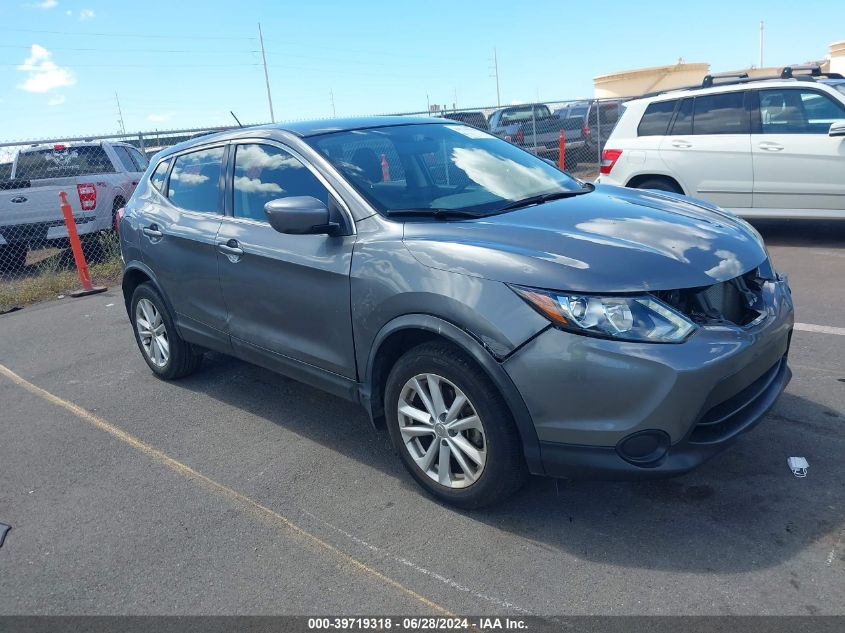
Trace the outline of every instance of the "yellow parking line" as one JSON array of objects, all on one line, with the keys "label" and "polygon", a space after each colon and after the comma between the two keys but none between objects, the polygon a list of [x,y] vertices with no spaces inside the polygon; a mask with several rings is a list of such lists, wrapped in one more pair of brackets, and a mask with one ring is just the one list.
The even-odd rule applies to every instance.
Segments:
[{"label": "yellow parking line", "polygon": [[63,399],[31,383],[0,363],[0,373],[14,383],[40,398],[62,408],[181,475],[198,481],[240,505],[271,519],[277,523],[333,554],[362,573],[373,577],[396,589],[427,607],[444,615],[454,615],[441,606],[355,558],[315,535],[300,527],[284,516],[227,486],[216,481],[184,464],[74,403]]}]

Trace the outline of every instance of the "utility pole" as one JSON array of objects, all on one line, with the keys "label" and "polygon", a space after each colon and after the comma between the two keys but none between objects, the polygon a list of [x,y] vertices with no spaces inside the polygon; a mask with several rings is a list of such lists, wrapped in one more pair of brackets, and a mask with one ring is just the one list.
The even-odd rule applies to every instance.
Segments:
[{"label": "utility pole", "polygon": [[267,93],[271,122],[275,124],[275,119],[274,114],[271,94],[268,71],[261,27],[260,21],[258,24],[259,36],[262,59],[264,70]]},{"label": "utility pole", "polygon": [[498,65],[497,60],[497,51],[494,46],[493,64],[494,76],[496,80],[497,106],[501,106],[500,94],[499,79]]},{"label": "utility pole", "polygon": [[120,128],[121,133],[125,135],[125,127],[118,95],[117,91],[115,91],[115,97],[119,116],[118,121]]},{"label": "utility pole", "polygon": [[333,93],[333,89],[330,89],[330,99],[332,111],[332,115],[336,118],[336,111],[334,98]]},{"label": "utility pole", "polygon": [[759,57],[759,68],[763,68],[764,60],[764,21],[761,20],[760,23]]}]

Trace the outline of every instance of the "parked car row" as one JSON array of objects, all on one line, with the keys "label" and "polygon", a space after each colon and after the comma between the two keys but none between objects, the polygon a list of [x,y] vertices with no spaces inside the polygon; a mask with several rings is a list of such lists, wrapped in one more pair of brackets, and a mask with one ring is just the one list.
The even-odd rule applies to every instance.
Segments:
[{"label": "parked car row", "polygon": [[812,219],[845,219],[845,77],[824,74],[816,67],[804,69],[784,69],[781,78],[751,78],[744,76],[707,77],[700,87],[668,92],[628,102],[604,149],[598,182],[684,194],[707,200],[741,216],[762,218],[797,217]]},{"label": "parked car row", "polygon": [[84,238],[114,227],[117,212],[131,196],[148,163],[147,158],[132,145],[116,142],[81,142],[62,144],[36,145],[20,150],[11,165],[6,179],[0,179],[0,272],[14,272],[24,266],[29,246],[63,245],[67,239],[67,230],[59,208],[59,191],[67,192],[78,234]]}]

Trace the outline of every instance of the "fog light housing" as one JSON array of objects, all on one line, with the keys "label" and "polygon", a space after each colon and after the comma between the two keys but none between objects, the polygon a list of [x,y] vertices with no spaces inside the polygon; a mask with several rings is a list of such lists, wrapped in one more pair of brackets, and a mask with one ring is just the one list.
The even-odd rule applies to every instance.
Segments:
[{"label": "fog light housing", "polygon": [[616,449],[619,455],[628,462],[640,467],[649,468],[658,466],[666,456],[670,447],[670,439],[668,434],[659,430],[643,430],[630,435],[624,438],[617,444]]}]

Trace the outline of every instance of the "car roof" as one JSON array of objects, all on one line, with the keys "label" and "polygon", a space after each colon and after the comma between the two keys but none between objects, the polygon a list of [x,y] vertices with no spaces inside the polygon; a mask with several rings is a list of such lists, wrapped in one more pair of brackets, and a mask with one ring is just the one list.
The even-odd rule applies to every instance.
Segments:
[{"label": "car roof", "polygon": [[820,79],[810,81],[793,78],[789,79],[773,78],[771,79],[760,79],[752,81],[732,82],[714,85],[706,88],[698,87],[688,87],[669,90],[655,94],[629,100],[625,105],[647,104],[652,102],[676,99],[683,97],[704,95],[775,87],[794,87],[799,86],[804,87],[815,84],[828,84],[832,82],[842,80]]},{"label": "car roof", "polygon": [[[216,142],[234,140],[241,138],[253,138],[257,135],[272,138],[274,132],[286,132],[304,138],[334,133],[385,127],[430,124],[446,124],[443,118],[400,116],[373,116],[371,117],[339,118],[271,124],[233,129],[197,137],[169,147],[161,152],[162,156],[169,155],[190,147]],[[449,124],[462,124],[453,120],[449,120]]]}]

